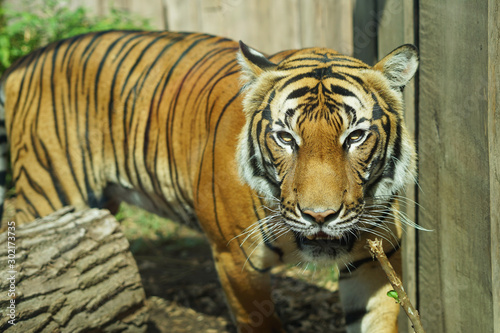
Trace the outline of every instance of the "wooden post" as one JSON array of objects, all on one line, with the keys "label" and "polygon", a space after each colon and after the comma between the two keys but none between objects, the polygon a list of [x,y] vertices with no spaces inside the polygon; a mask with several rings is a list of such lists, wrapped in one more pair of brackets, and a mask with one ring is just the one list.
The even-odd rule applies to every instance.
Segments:
[{"label": "wooden post", "polygon": [[494,332],[495,324],[498,332],[499,281],[498,270],[499,176],[499,149],[498,46],[498,2],[492,1],[419,0],[420,35],[419,134],[419,176],[422,192],[419,197],[420,208],[418,219],[420,225],[435,231],[418,234],[418,303],[423,325],[435,332]]},{"label": "wooden post", "polygon": [[[21,332],[145,332],[147,317],[145,304],[145,295],[135,261],[128,249],[128,243],[120,229],[118,223],[108,211],[95,209],[73,212],[71,208],[65,208],[49,216],[21,226],[9,223],[10,229],[0,235],[0,268],[15,279],[8,279],[3,275],[0,281],[0,331],[8,333]],[[9,254],[15,251],[14,264]],[[14,320],[15,326],[8,322]]]},{"label": "wooden post", "polygon": [[500,5],[498,0],[489,0],[488,7],[488,117],[488,124],[490,179],[490,208],[491,230],[491,261],[492,273],[491,277],[492,285],[493,327],[493,332],[500,333],[500,24]]}]

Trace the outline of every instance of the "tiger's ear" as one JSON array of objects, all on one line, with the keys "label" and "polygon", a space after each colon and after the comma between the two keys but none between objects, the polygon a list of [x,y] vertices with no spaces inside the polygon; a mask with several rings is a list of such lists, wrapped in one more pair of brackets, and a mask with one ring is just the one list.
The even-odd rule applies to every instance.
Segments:
[{"label": "tiger's ear", "polygon": [[244,82],[248,85],[255,81],[262,73],[275,69],[277,65],[270,61],[261,53],[252,48],[249,47],[241,41],[239,41],[240,51],[237,55],[238,62],[241,66],[242,78]]},{"label": "tiger's ear", "polygon": [[419,62],[417,49],[414,45],[406,44],[395,49],[376,64],[373,68],[382,72],[384,76],[388,79],[392,88],[402,90],[414,75],[418,67]]}]

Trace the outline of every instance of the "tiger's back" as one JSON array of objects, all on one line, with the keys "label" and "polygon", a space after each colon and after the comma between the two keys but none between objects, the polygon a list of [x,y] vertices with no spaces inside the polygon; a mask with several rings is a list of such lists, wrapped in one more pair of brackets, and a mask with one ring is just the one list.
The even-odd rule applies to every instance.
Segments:
[{"label": "tiger's back", "polygon": [[[66,205],[100,207],[115,207],[118,201],[123,199],[161,215],[189,220],[193,219],[194,187],[204,182],[203,163],[210,163],[207,156],[212,154],[215,129],[221,122],[221,110],[234,108],[238,102],[239,88],[235,84],[238,71],[235,56],[238,46],[234,41],[208,35],[149,32],[106,32],[75,37],[49,46],[19,61],[6,76],[6,126],[11,145],[13,172],[17,194],[17,221],[24,222],[45,215]],[[238,134],[238,120],[242,127],[245,119],[241,113],[232,113],[231,125],[224,130],[234,130],[235,138]]]}]

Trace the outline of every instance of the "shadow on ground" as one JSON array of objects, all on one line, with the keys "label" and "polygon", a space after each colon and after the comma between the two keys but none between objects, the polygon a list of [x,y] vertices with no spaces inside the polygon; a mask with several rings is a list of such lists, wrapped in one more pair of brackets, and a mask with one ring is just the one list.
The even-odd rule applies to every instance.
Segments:
[{"label": "shadow on ground", "polygon": [[[143,250],[135,255],[147,296],[150,315],[149,332],[154,333],[198,332],[215,333],[236,332],[230,318],[212,260],[209,247],[205,240],[180,238],[172,242],[192,245],[182,247],[167,242],[145,252]],[[287,332],[308,333],[312,332],[325,333],[345,332],[343,326],[344,322],[337,291],[332,291],[336,284],[326,283],[323,287],[312,283],[314,272],[295,269],[279,269],[273,275],[273,296],[278,312]],[[320,277],[314,277],[318,280],[325,280]]]}]

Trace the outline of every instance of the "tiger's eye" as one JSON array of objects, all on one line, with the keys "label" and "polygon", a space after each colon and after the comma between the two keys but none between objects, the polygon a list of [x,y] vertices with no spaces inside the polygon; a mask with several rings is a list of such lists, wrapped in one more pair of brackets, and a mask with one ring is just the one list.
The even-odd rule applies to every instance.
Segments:
[{"label": "tiger's eye", "polygon": [[364,137],[365,132],[362,130],[356,130],[349,134],[346,141],[348,145],[349,144],[350,144],[358,142]]},{"label": "tiger's eye", "polygon": [[289,145],[293,144],[295,141],[293,137],[290,133],[283,131],[277,133],[277,136],[282,143]]}]

